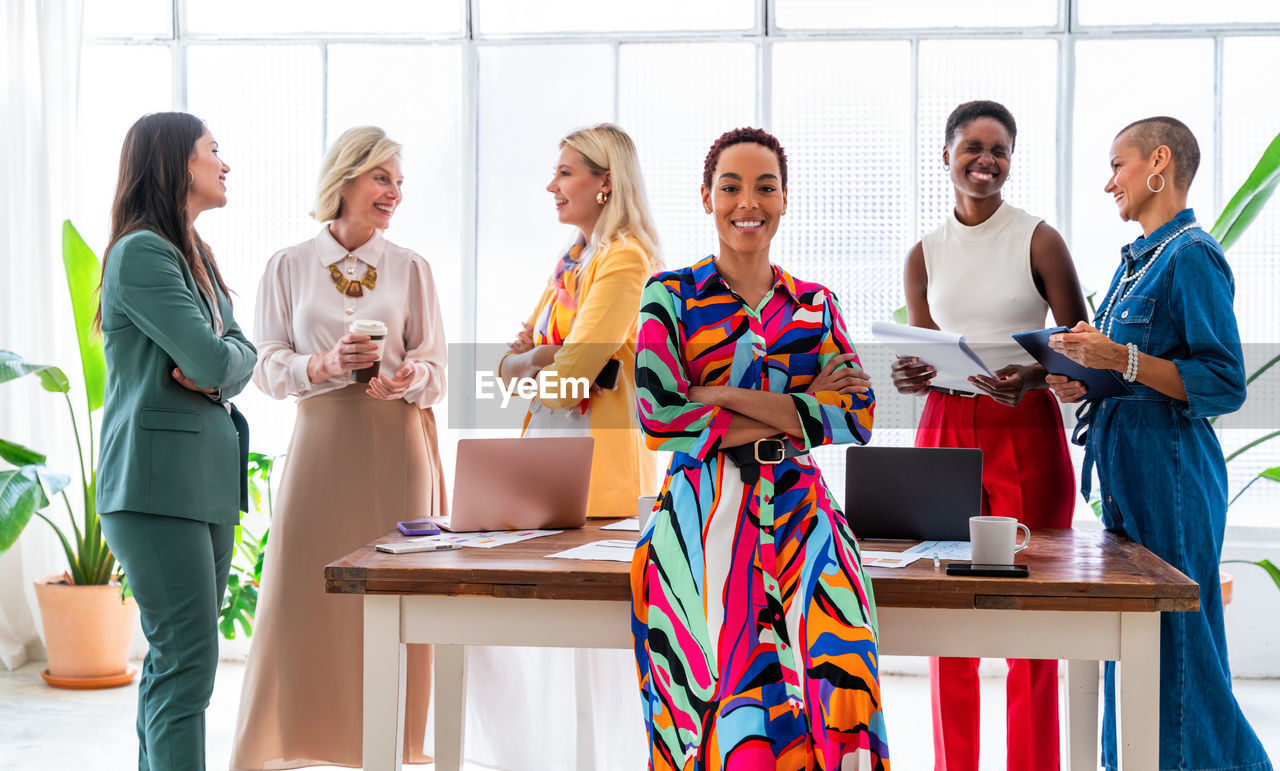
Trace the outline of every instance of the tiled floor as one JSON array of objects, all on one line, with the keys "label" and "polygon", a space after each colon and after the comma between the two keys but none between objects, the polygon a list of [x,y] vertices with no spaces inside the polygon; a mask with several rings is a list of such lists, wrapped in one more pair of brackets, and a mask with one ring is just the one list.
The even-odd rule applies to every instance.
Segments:
[{"label": "tiled floor", "polygon": [[[99,691],[64,691],[46,687],[39,677],[40,664],[29,664],[13,673],[0,672],[0,769],[7,771],[71,771],[76,768],[98,771],[127,771],[136,768],[136,744],[133,727],[136,687]],[[882,683],[894,768],[898,771],[927,771],[932,765],[928,680],[921,676],[887,675]],[[221,664],[207,722],[208,764],[209,769],[226,769],[244,665],[238,663]],[[1273,758],[1280,759],[1280,680],[1242,680],[1235,683],[1237,696]],[[1003,769],[1003,682],[995,678],[983,678],[983,746],[991,749],[983,760],[983,769]],[[468,771],[482,771],[482,766],[468,766]],[[533,767],[511,771],[533,771]],[[635,768],[644,768],[642,759]]]}]

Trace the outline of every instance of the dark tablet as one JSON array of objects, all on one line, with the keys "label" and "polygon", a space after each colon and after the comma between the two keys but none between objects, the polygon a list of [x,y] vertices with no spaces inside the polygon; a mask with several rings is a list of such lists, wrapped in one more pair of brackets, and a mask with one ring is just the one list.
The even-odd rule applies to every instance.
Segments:
[{"label": "dark tablet", "polygon": [[1124,381],[1118,372],[1108,369],[1096,369],[1083,366],[1049,347],[1049,337],[1053,334],[1071,332],[1068,328],[1060,326],[1048,329],[1016,333],[1011,336],[1051,374],[1067,376],[1071,379],[1084,383],[1086,387],[1085,399],[1095,399],[1131,394],[1132,390]]}]

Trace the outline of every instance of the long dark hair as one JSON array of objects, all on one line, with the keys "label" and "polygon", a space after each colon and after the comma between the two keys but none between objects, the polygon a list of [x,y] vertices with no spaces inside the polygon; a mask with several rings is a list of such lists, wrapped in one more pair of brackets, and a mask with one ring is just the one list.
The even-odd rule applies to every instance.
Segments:
[{"label": "long dark hair", "polygon": [[[204,123],[195,116],[180,112],[149,113],[136,121],[126,134],[122,148],[116,192],[112,207],[110,238],[102,263],[104,273],[113,247],[120,238],[139,230],[152,230],[178,249],[189,267],[201,292],[212,301],[216,296],[213,287],[214,280],[228,298],[230,294],[211,251],[195,231],[189,219],[186,205],[191,180],[188,164],[205,129]],[[94,328],[101,329],[101,305],[94,317]],[[201,257],[202,253],[212,268],[212,281]]]}]

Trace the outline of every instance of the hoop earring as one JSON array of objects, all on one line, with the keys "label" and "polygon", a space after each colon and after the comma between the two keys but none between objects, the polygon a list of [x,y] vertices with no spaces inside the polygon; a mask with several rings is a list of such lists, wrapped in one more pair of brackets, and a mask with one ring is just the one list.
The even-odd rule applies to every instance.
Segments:
[{"label": "hoop earring", "polygon": [[194,180],[195,181],[193,172],[189,169],[188,168],[189,185],[194,184]]},{"label": "hoop earring", "polygon": [[[1154,173],[1149,175],[1146,181],[1146,184],[1150,192],[1155,193],[1161,192],[1165,186],[1165,179],[1160,173]],[[1159,189],[1153,188],[1151,182],[1152,177],[1159,177],[1161,181],[1161,185]]]},{"label": "hoop earring", "polygon": [[944,171],[950,171],[950,165],[946,163],[944,163]]},{"label": "hoop earring", "polygon": [[596,200],[598,204],[603,205],[609,200],[609,194],[602,191],[597,193]]}]

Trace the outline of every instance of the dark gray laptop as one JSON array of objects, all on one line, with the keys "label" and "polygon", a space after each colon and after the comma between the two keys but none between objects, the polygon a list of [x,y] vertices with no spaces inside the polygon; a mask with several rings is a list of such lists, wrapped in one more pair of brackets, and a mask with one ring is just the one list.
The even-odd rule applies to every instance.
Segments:
[{"label": "dark gray laptop", "polygon": [[974,449],[891,447],[851,447],[847,449],[845,487],[845,515],[856,537],[860,539],[969,540],[968,519],[981,513],[982,451]]}]

